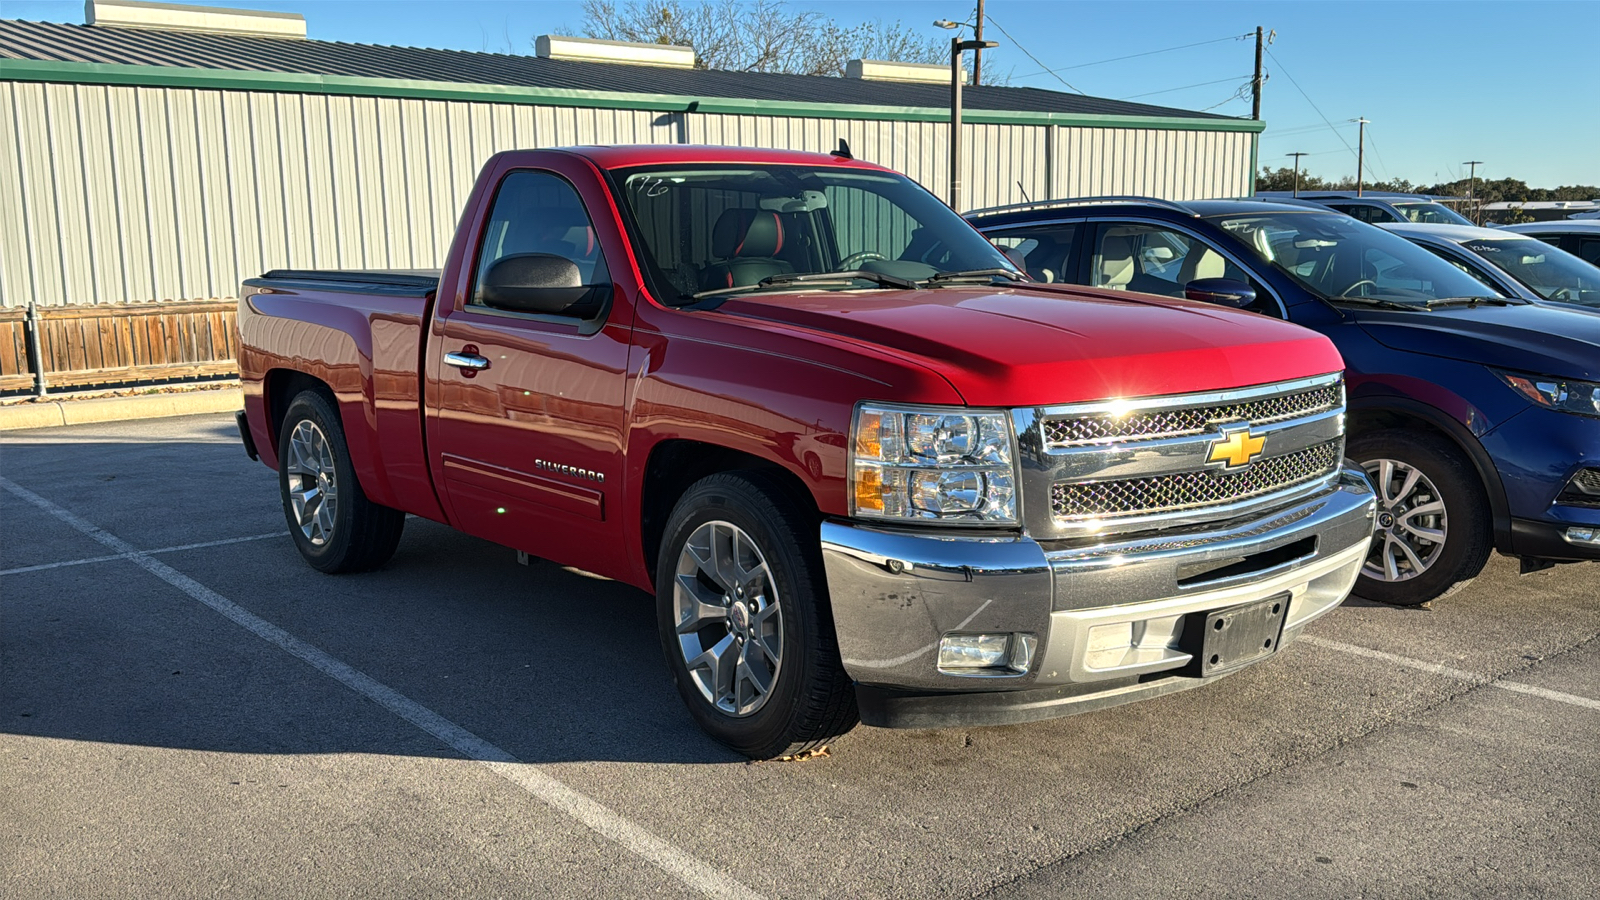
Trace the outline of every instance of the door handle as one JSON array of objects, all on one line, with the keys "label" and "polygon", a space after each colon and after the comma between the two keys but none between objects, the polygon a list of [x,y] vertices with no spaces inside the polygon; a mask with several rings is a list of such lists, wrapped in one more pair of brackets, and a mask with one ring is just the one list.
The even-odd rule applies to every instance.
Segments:
[{"label": "door handle", "polygon": [[488,358],[467,352],[447,352],[443,358],[445,364],[462,369],[473,371],[487,369],[490,365]]}]

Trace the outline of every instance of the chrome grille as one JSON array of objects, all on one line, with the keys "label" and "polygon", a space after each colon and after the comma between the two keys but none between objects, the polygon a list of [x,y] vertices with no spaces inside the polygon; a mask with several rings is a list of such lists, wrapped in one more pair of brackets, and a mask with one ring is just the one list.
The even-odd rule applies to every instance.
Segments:
[{"label": "chrome grille", "polygon": [[1150,515],[1242,501],[1292,488],[1333,474],[1342,460],[1343,439],[1315,445],[1283,456],[1263,458],[1239,472],[1210,469],[1134,479],[1055,484],[1051,491],[1052,514],[1059,520],[1101,519],[1138,515]]},{"label": "chrome grille", "polygon": [[1249,422],[1254,425],[1262,425],[1338,409],[1342,403],[1341,388],[1337,383],[1299,392],[1223,405],[1137,412],[1122,416],[1112,414],[1056,419],[1044,423],[1045,446],[1052,448],[1080,446],[1112,441],[1149,440],[1200,434],[1219,424]]}]

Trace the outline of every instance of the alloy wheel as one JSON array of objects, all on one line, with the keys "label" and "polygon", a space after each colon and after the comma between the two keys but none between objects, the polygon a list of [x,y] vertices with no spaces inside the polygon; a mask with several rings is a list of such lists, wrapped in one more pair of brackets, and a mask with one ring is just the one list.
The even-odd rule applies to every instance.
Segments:
[{"label": "alloy wheel", "polygon": [[738,526],[719,520],[704,523],[694,530],[682,547],[675,573],[673,595],[677,643],[690,677],[704,699],[722,713],[736,717],[751,716],[767,703],[781,667],[783,637],[781,604],[767,562],[752,538]]},{"label": "alloy wheel", "polygon": [[1377,490],[1378,507],[1377,522],[1370,551],[1363,568],[1363,575],[1383,582],[1400,582],[1413,579],[1429,569],[1437,561],[1445,546],[1448,529],[1447,515],[1442,497],[1433,482],[1415,466],[1394,459],[1377,459],[1364,462],[1363,466]]},{"label": "alloy wheel", "polygon": [[313,545],[322,546],[331,538],[337,513],[338,491],[333,450],[323,431],[311,420],[301,420],[290,435],[288,458],[286,462],[289,498],[297,522],[303,534]]}]

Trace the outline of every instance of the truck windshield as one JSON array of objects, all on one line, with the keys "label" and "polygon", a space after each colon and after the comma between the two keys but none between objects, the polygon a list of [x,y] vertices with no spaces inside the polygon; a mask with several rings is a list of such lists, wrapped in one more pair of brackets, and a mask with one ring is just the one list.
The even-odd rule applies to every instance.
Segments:
[{"label": "truck windshield", "polygon": [[1463,241],[1463,246],[1502,270],[1545,299],[1600,307],[1600,269],[1564,251],[1533,239],[1502,238]]},{"label": "truck windshield", "polygon": [[1378,301],[1426,307],[1432,302],[1458,299],[1499,297],[1493,290],[1433,254],[1399,236],[1337,213],[1287,211],[1268,213],[1209,217],[1250,253],[1279,270],[1309,290],[1331,301]]},{"label": "truck windshield", "polygon": [[662,300],[676,303],[708,291],[756,287],[800,277],[842,273],[839,278],[802,277],[806,290],[878,288],[884,285],[923,282],[942,273],[973,272],[1020,277],[1014,263],[941,201],[903,175],[857,169],[756,164],[630,168],[612,173],[638,237],[640,261]]},{"label": "truck windshield", "polygon": [[1393,204],[1407,220],[1414,223],[1437,224],[1474,225],[1471,221],[1438,202],[1427,201],[1425,202],[1397,202]]}]

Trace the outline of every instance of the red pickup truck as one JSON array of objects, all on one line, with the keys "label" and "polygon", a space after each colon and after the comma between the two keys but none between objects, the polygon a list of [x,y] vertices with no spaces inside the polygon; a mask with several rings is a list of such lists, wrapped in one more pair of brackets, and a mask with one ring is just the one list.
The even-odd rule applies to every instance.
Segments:
[{"label": "red pickup truck", "polygon": [[889,727],[1001,724],[1067,714],[1199,685],[1267,657],[1346,597],[1367,553],[1375,506],[1366,478],[1345,464],[1342,362],[1326,338],[1283,322],[1197,302],[1029,282],[996,247],[909,178],[838,154],[659,145],[520,151],[493,156],[473,189],[443,271],[275,271],[246,283],[240,305],[245,449],[277,471],[291,535],[310,564],[329,573],[372,569],[391,557],[408,513],[654,593],[666,661],[695,720],[724,744],[758,759],[813,748],[861,722]]}]

